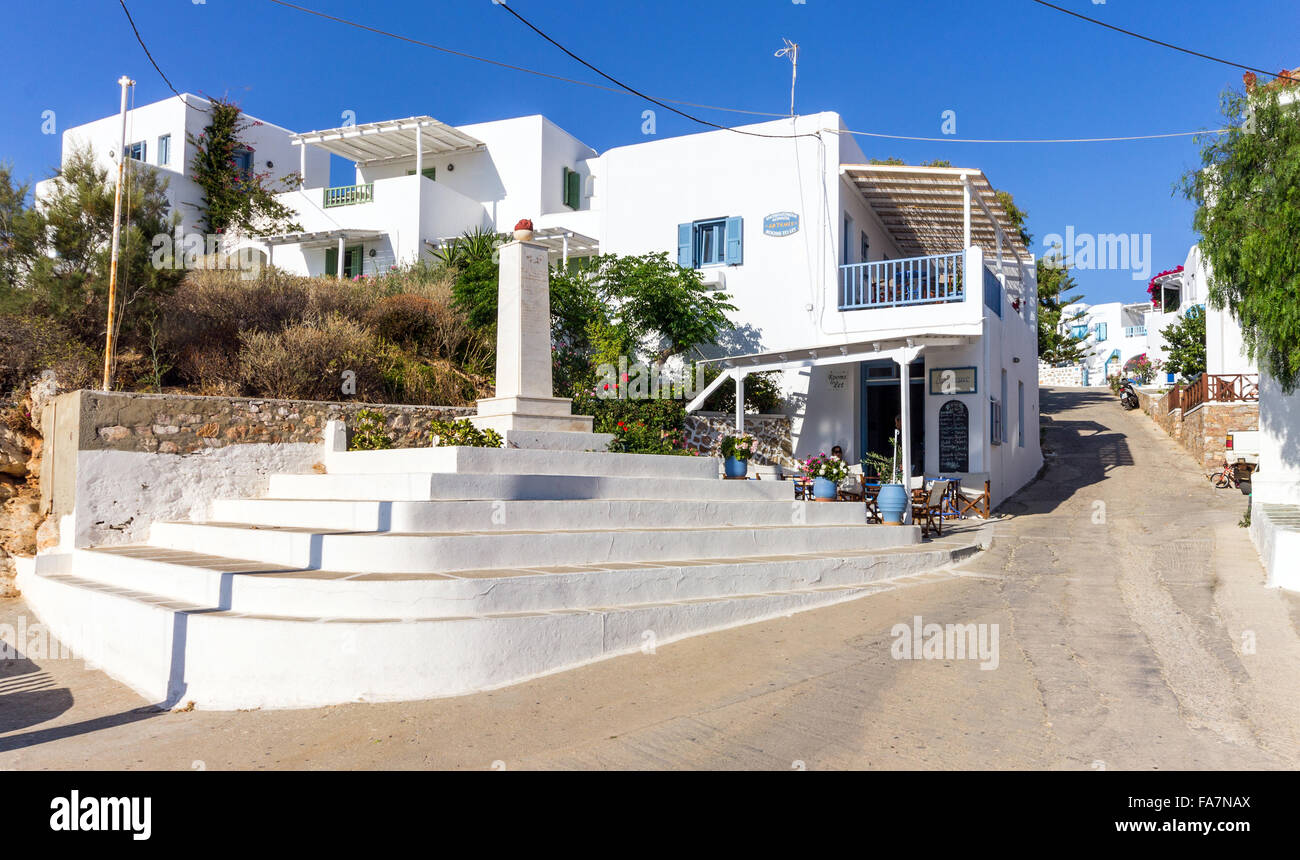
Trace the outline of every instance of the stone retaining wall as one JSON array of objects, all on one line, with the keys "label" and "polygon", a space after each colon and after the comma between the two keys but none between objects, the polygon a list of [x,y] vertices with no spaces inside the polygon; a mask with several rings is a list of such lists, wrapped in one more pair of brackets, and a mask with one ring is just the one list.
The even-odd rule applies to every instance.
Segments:
[{"label": "stone retaining wall", "polygon": [[1258,403],[1224,403],[1210,402],[1202,404],[1185,413],[1180,409],[1168,410],[1168,402],[1171,392],[1139,388],[1138,393],[1141,407],[1164,432],[1184,447],[1201,468],[1208,474],[1218,471],[1227,457],[1226,438],[1230,433],[1257,430],[1259,425]]},{"label": "stone retaining wall", "polygon": [[430,445],[430,422],[476,414],[473,407],[414,406],[312,401],[141,394],[114,392],[81,391],[73,393],[80,398],[80,423],[79,444],[80,450],[109,450],[172,454],[182,454],[240,443],[319,443],[327,420],[342,419],[352,428],[357,411],[368,408],[383,415],[395,448],[418,447]]},{"label": "stone retaining wall", "polygon": [[[745,431],[755,438],[754,463],[760,465],[779,465],[785,468],[798,469],[799,465],[793,454],[790,416],[782,414],[745,415]],[[719,447],[724,436],[734,434],[735,420],[734,415],[721,413],[697,412],[687,416],[685,424],[685,440],[686,446],[705,454],[720,456]]]},{"label": "stone retaining wall", "polygon": [[50,514],[37,537],[37,547],[44,550],[57,544],[66,548],[143,541],[152,522],[203,517],[214,498],[257,496],[265,491],[271,473],[309,473],[323,461],[325,423],[340,418],[352,428],[361,408],[380,412],[396,448],[422,447],[431,444],[430,422],[474,414],[473,408],[374,404],[79,391],[56,397],[42,412],[43,445],[40,514]]}]

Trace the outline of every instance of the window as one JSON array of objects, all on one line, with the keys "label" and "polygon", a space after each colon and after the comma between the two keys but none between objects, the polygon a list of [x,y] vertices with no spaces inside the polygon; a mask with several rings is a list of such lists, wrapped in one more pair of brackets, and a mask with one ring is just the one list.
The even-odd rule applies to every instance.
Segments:
[{"label": "window", "polygon": [[[421,169],[421,175],[428,179],[436,181],[436,167],[430,167]],[[406,175],[410,176],[416,174],[414,169],[406,170]]]},{"label": "window", "polygon": [[678,264],[686,268],[696,268],[713,265],[740,265],[743,261],[743,219],[739,217],[728,217],[703,220],[678,225]]},{"label": "window", "polygon": [[235,151],[232,156],[236,169],[242,173],[245,177],[251,176],[253,168],[253,155],[252,151],[246,148],[242,148]]},{"label": "window", "polygon": [[142,141],[130,144],[125,148],[125,153],[128,158],[142,162],[146,161],[147,149],[147,143]]},{"label": "window", "polygon": [[868,234],[864,231],[860,235],[860,246],[861,256],[859,262],[865,263],[869,261],[869,249],[870,247]]},{"label": "window", "polygon": [[581,208],[581,176],[576,172],[564,166],[562,192],[564,205],[572,209],[577,210]]},{"label": "window", "polygon": [[853,224],[852,219],[845,215],[843,225],[842,258],[842,265],[848,265],[852,263],[850,249]]},{"label": "window", "polygon": [[1019,447],[1025,447],[1025,390],[1024,381],[1018,382],[1018,434],[1017,443]]},{"label": "window", "polygon": [[1002,441],[1002,403],[997,400],[990,400],[990,443],[994,445],[1000,445]]},{"label": "window", "polygon": [[158,138],[158,165],[166,165],[170,163],[170,148],[171,136],[169,135],[163,135]]},{"label": "window", "polygon": [[1097,341],[1104,341],[1108,339],[1108,323],[1102,322],[1101,323],[1097,323],[1095,328]]},{"label": "window", "polygon": [[1077,340],[1082,340],[1086,338],[1088,334],[1088,325],[1076,325],[1071,327],[1070,331],[1071,337]]},{"label": "window", "polygon": [[[363,274],[363,245],[345,247],[344,270],[344,278],[354,278]],[[326,248],[326,276],[338,276],[338,248]]]}]

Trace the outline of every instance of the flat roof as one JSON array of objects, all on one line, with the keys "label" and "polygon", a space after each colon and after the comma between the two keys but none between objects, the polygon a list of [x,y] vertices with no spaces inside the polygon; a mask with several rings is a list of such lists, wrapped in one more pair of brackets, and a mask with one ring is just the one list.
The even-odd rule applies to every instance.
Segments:
[{"label": "flat roof", "polygon": [[971,211],[971,241],[991,255],[995,252],[1000,231],[1005,254],[1024,260],[1031,258],[1028,251],[997,198],[995,190],[981,170],[968,168],[859,164],[841,165],[840,172],[861,194],[889,231],[905,256],[926,256],[949,253],[962,249],[964,237],[964,207],[963,184],[968,182],[973,192]]},{"label": "flat roof", "polygon": [[417,116],[404,119],[382,121],[308,132],[292,135],[289,142],[294,146],[312,145],[364,166],[413,158],[417,151],[417,129],[419,130],[420,148],[425,156],[445,155],[449,153],[474,151],[486,147],[483,142],[447,124],[428,116]]}]

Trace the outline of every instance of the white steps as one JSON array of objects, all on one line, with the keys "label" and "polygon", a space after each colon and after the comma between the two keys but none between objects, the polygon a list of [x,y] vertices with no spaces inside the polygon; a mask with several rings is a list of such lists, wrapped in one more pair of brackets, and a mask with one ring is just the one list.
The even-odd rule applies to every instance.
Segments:
[{"label": "white steps", "polygon": [[213,500],[207,521],[151,524],[148,543],[41,555],[18,583],[35,611],[67,645],[152,700],[171,706],[193,700],[199,708],[304,707],[356,700],[385,701],[461,694],[515,682],[670,640],[865,596],[886,580],[940,568],[975,551],[982,538],[969,531],[922,544],[918,528],[867,525],[863,505],[795,502],[790,482],[719,480],[717,459],[515,449],[411,449],[395,451],[326,453],[327,474],[272,476],[266,498]]}]

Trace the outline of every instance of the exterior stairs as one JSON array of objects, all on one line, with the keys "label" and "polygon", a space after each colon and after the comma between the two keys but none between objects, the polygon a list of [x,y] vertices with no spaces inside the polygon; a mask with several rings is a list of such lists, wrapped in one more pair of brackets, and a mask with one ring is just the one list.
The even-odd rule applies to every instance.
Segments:
[{"label": "exterior stairs", "polygon": [[936,570],[978,552],[987,530],[964,528],[939,540],[922,542],[918,528],[868,525],[863,505],[797,502],[788,482],[720,480],[717,459],[514,449],[429,449],[328,453],[325,474],[274,475],[263,498],[214,500],[204,522],[153,523],[146,543],[77,549],[42,555],[18,583],[30,605],[67,647],[160,705],[220,709],[313,707],[352,701],[389,701],[449,696],[490,689],[690,636],[859,598],[886,580]]}]

